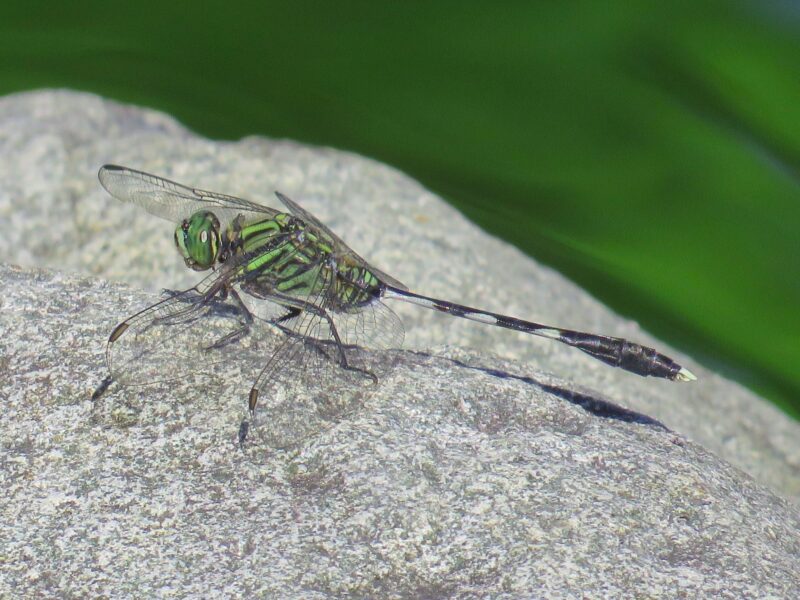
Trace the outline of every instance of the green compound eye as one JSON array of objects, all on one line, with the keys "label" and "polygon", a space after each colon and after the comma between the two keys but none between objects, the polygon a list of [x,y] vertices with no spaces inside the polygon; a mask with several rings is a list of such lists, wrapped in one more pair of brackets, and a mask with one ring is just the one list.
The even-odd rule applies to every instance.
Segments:
[{"label": "green compound eye", "polygon": [[183,257],[188,267],[198,271],[210,268],[217,259],[220,247],[219,221],[213,213],[208,211],[202,211],[194,214],[188,219],[184,220],[181,225],[176,228],[174,237],[177,248]]}]

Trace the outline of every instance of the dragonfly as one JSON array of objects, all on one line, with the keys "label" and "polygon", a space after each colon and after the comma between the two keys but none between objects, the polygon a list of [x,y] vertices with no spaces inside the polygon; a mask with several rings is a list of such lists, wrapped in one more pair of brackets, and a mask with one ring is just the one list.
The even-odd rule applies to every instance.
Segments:
[{"label": "dragonfly", "polygon": [[[239,361],[254,365],[253,383],[248,396],[248,411],[253,420],[260,401],[268,404],[272,446],[287,445],[358,406],[365,384],[376,384],[394,363],[385,353],[402,346],[405,331],[399,317],[386,305],[387,300],[402,301],[453,316],[554,340],[577,349],[609,365],[640,375],[676,381],[695,381],[695,374],[657,350],[624,339],[540,324],[412,292],[400,282],[367,262],[310,212],[280,192],[274,192],[286,210],[279,210],[237,197],[194,188],[138,170],[110,164],[99,169],[100,184],[114,197],[174,223],[174,244],[189,270],[209,273],[193,287],[179,292],[167,292],[164,298],[122,321],[111,331],[105,354],[111,381],[134,385],[181,379],[216,364],[226,370]],[[308,401],[297,400],[305,390]]]}]

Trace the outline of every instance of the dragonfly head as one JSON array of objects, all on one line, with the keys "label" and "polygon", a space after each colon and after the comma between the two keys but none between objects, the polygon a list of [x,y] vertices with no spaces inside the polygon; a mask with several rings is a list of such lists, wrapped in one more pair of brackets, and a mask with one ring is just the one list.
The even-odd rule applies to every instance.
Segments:
[{"label": "dragonfly head", "polygon": [[195,212],[189,219],[184,219],[182,223],[176,228],[174,237],[176,246],[183,257],[187,266],[192,269],[199,271],[208,269],[213,266],[218,257],[220,250],[220,222],[212,212],[206,211]]}]

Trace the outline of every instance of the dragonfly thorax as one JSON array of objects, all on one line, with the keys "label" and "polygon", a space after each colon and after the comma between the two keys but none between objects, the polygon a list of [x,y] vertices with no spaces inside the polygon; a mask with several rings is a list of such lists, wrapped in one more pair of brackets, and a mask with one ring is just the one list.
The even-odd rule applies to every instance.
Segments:
[{"label": "dragonfly thorax", "polygon": [[188,219],[184,219],[175,231],[174,238],[176,246],[183,257],[187,267],[199,271],[208,269],[213,266],[219,255],[221,247],[220,238],[220,221],[211,211],[200,211],[195,213]]}]

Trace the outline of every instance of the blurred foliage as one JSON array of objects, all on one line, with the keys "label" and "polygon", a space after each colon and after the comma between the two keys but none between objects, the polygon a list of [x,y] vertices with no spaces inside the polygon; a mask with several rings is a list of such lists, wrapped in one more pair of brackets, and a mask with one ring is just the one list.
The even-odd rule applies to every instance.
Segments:
[{"label": "blurred foliage", "polygon": [[396,165],[451,201],[476,222],[576,280],[613,307],[708,365],[751,386],[796,416],[800,414],[800,185],[800,23],[790,3],[729,1],[505,3],[421,2],[290,3],[26,2],[6,1],[0,11],[0,93],[55,85],[81,89],[165,110],[206,136],[232,138],[257,133],[350,149]]}]

